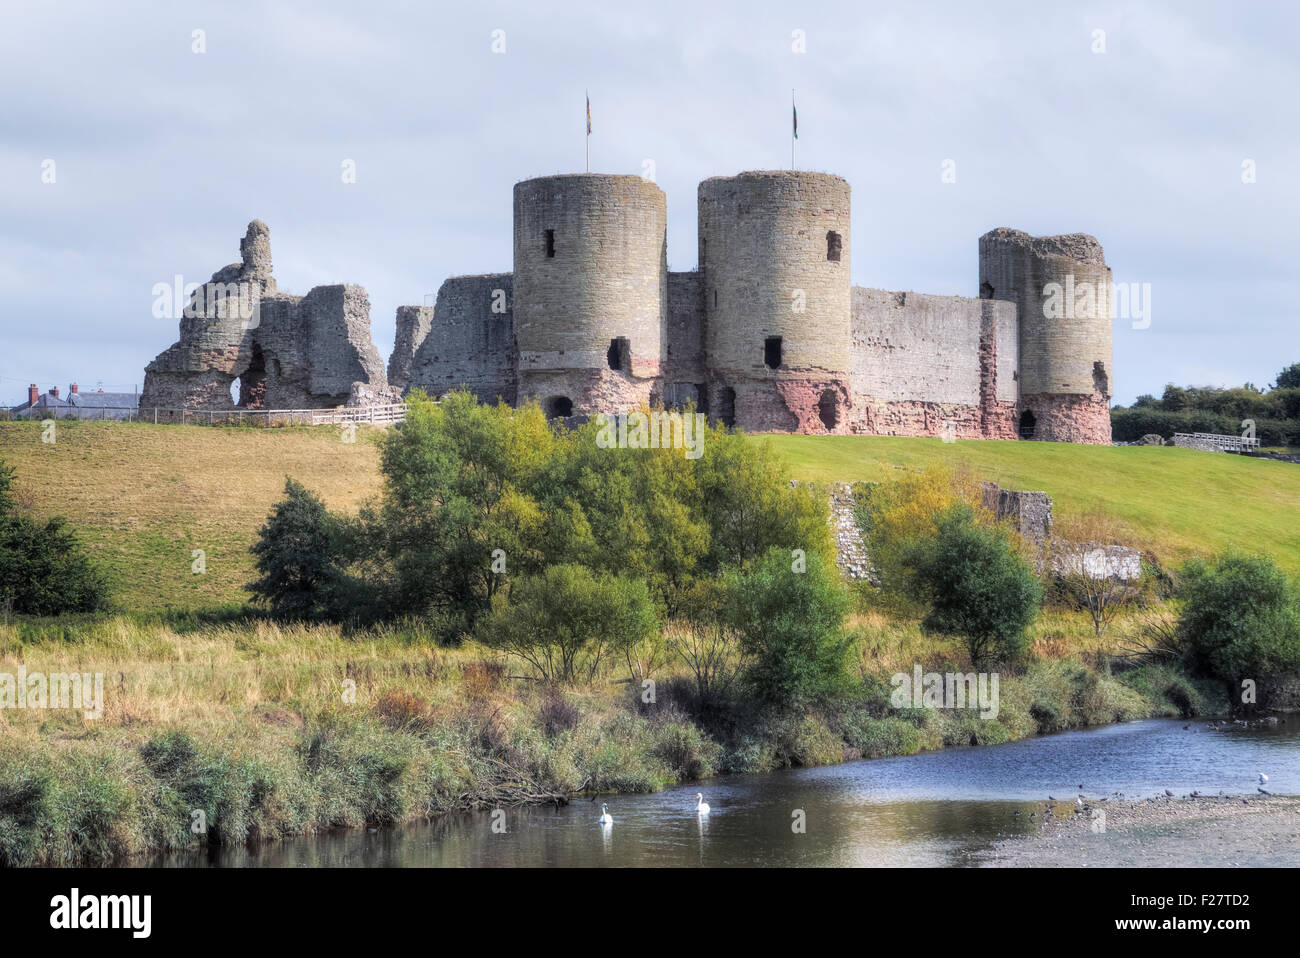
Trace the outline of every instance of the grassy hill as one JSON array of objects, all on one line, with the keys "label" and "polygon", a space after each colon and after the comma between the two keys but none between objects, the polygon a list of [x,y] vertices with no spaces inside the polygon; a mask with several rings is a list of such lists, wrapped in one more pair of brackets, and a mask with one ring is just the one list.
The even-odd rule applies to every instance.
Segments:
[{"label": "grassy hill", "polygon": [[[55,443],[42,444],[39,423],[0,423],[0,458],[17,469],[19,496],[39,513],[67,515],[117,579],[117,599],[130,609],[198,608],[246,601],[242,586],[254,576],[249,547],[290,475],[318,493],[332,510],[353,511],[379,489],[377,430],[358,429],[356,443],[344,443],[336,426],[272,430],[133,424],[60,422]],[[1011,488],[1044,490],[1055,498],[1058,516],[1097,502],[1132,525],[1149,547],[1168,562],[1235,544],[1274,555],[1291,572],[1300,574],[1300,466],[1175,448],[1075,446],[1060,444],[856,437],[770,436],[773,445],[790,462],[796,478],[823,481],[874,480],[934,463],[967,464],[973,473]],[[194,548],[206,551],[207,572],[199,576],[190,572]]]},{"label": "grassy hill", "polygon": [[[354,443],[344,443],[338,427],[267,429],[76,422],[58,422],[55,443],[42,444],[40,423],[0,423],[0,459],[16,469],[19,500],[44,515],[62,514],[75,524],[92,551],[114,575],[116,599],[131,610],[208,607],[247,600],[243,586],[255,576],[249,550],[272,505],[282,497],[286,476],[292,476],[320,495],[331,509],[353,511],[379,488],[377,433],[360,427]],[[190,571],[195,548],[206,552],[206,573]]]},{"label": "grassy hill", "polygon": [[1053,498],[1056,516],[1078,512],[1096,504],[1130,524],[1147,547],[1167,562],[1215,552],[1230,546],[1270,554],[1293,574],[1300,574],[1300,465],[1170,447],[1117,447],[1028,442],[962,441],[947,444],[937,439],[908,438],[771,435],[772,445],[788,460],[796,478],[817,481],[880,481],[902,469],[919,469],[936,464],[967,467],[975,475],[1013,489],[1046,491]]}]

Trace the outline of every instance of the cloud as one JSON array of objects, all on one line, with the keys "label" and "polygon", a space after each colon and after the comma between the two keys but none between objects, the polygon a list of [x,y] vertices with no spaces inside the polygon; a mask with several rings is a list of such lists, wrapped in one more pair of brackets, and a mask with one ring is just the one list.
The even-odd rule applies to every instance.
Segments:
[{"label": "cloud", "polygon": [[[1118,280],[1153,284],[1155,312],[1150,330],[1116,329],[1115,385],[1119,401],[1208,374],[1263,384],[1300,355],[1295,319],[1298,137],[1291,100],[1300,76],[1290,45],[1300,18],[1289,6],[1232,16],[1210,4],[931,3],[884,9],[848,3],[706,5],[671,1],[642,7],[570,2],[559,12],[524,3],[472,7],[405,3],[24,5],[8,12],[0,50],[7,115],[0,154],[0,397],[19,402],[27,381],[140,383],[144,365],[175,338],[175,324],[152,319],[150,287],[179,273],[199,281],[238,257],[238,239],[251,218],[268,222],[280,287],[300,294],[319,282],[359,282],[370,292],[374,341],[387,355],[397,305],[420,302],[449,275],[510,269],[512,183],[530,176],[583,168],[585,91],[593,98],[592,169],[635,173],[651,158],[669,201],[669,265],[680,270],[696,265],[695,188],[704,177],[789,164],[789,91],[799,91],[799,165],[843,174],[854,187],[854,282],[863,286],[975,295],[977,236],[1000,224],[1040,233],[1087,231],[1101,239]],[[57,183],[40,183],[43,159],[56,160]],[[939,183],[943,160],[956,161],[957,183]],[[1256,162],[1258,182],[1241,183],[1242,160]],[[507,53],[492,54],[492,30],[505,30]],[[805,31],[808,53],[790,51],[794,29]],[[341,183],[343,161],[356,162],[357,183]],[[206,53],[190,51],[196,29],[205,30]],[[1105,30],[1106,53],[1092,53],[1095,29]]]}]

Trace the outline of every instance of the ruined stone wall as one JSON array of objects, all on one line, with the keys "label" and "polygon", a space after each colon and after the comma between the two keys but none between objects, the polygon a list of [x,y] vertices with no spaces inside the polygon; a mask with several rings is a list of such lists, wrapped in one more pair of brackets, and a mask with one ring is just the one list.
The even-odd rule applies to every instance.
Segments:
[{"label": "ruined stone wall", "polygon": [[[850,187],[844,179],[833,175],[795,171],[761,171],[704,180],[698,190],[700,272],[704,302],[706,359],[711,371],[710,414],[751,431],[848,432],[850,393]],[[779,365],[771,367],[767,341],[780,338]]]},{"label": "ruined stone wall", "polygon": [[[1109,400],[1113,390],[1110,274],[1100,242],[1084,233],[1034,238],[1018,230],[999,228],[984,235],[979,242],[980,297],[1017,303],[1019,322],[1020,408],[1032,417],[1034,440],[1106,443],[1110,441]],[[1063,305],[1063,315],[1049,317],[1053,299]],[[1048,292],[1050,283],[1061,289],[1059,298]]]},{"label": "ruined stone wall", "polygon": [[[241,262],[220,269],[190,300],[192,315],[181,318],[179,340],[148,365],[140,400],[140,409],[307,409],[340,406],[359,393],[358,386],[388,402],[391,398],[382,361],[370,338],[369,303],[365,289],[355,285],[318,286],[302,297],[279,292],[273,277],[268,227],[259,221],[251,222],[241,244]],[[249,298],[243,302],[214,295],[237,288]],[[231,386],[239,381],[239,406],[232,399]]]},{"label": "ruined stone wall", "polygon": [[442,283],[433,308],[405,307],[399,308],[399,333],[405,322],[413,339],[424,330],[410,364],[407,387],[418,387],[435,397],[455,388],[468,388],[483,402],[495,403],[499,397],[512,404],[516,401],[513,276],[509,272],[476,276],[453,277]]},{"label": "ruined stone wall", "polygon": [[1011,304],[958,297],[852,288],[852,363],[853,409],[850,426],[853,432],[878,435],[947,436],[954,438],[1014,438],[1016,419],[1016,308]]},{"label": "ruined stone wall", "polygon": [[668,303],[666,256],[666,199],[660,187],[638,176],[581,174],[540,178],[517,183],[514,189],[514,331],[518,352],[519,400],[539,399],[550,413],[568,403],[575,415],[619,411],[657,398],[665,359]]},{"label": "ruined stone wall", "polygon": [[434,307],[409,305],[397,307],[395,318],[395,333],[394,348],[387,365],[387,377],[389,384],[404,391],[410,387],[412,362],[432,324]]},{"label": "ruined stone wall", "polygon": [[1003,489],[996,483],[986,482],[981,484],[982,504],[993,513],[998,520],[1009,520],[1024,539],[1044,547],[1050,540],[1052,535],[1052,500],[1046,493]]}]

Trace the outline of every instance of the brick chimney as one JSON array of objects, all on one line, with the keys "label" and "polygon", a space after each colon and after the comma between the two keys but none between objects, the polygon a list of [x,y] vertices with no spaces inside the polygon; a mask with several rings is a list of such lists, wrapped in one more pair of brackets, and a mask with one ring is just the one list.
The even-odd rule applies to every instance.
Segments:
[{"label": "brick chimney", "polygon": [[53,387],[49,390],[49,394],[55,398],[59,398],[59,391],[58,387]]},{"label": "brick chimney", "polygon": [[78,384],[72,383],[70,386],[70,394],[78,394],[79,389],[78,388]]},{"label": "brick chimney", "polygon": [[34,406],[39,398],[39,390],[36,384],[34,383],[29,385],[29,395],[28,402],[29,406]]}]

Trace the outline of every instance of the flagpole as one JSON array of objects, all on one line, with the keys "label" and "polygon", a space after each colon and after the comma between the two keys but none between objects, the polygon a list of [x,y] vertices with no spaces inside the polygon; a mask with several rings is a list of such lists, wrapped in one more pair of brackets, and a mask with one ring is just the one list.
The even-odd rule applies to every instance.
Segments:
[{"label": "flagpole", "polygon": [[587,127],[585,140],[586,148],[586,171],[589,175],[590,169],[590,136],[591,132],[590,121],[590,108],[589,91],[585,91],[587,111]]},{"label": "flagpole", "polygon": [[[795,170],[795,140],[797,136],[797,127],[792,124],[791,155],[791,170]],[[797,115],[795,112],[795,91],[792,87],[792,118]]]}]

